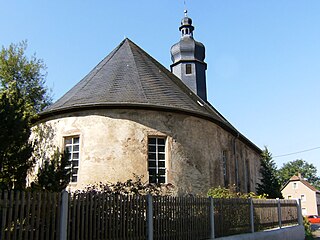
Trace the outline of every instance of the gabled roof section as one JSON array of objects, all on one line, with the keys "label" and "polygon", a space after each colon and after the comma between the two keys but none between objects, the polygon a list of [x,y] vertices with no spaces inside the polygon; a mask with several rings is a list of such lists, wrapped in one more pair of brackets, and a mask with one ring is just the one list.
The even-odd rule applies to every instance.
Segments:
[{"label": "gabled roof section", "polygon": [[312,185],[307,181],[305,180],[300,176],[295,175],[291,177],[288,182],[284,185],[282,189],[283,189],[289,184],[287,183],[299,181],[302,183],[311,190],[315,192],[320,193],[320,191]]},{"label": "gabled roof section", "polygon": [[204,101],[191,90],[178,78],[148,54],[129,39],[125,39],[84,78],[56,102],[39,114],[41,119],[61,113],[80,111],[85,109],[100,108],[139,108],[180,112],[186,113],[207,119],[214,122],[251,145],[256,151],[261,152],[261,150],[237,131],[223,116],[208,103]]}]

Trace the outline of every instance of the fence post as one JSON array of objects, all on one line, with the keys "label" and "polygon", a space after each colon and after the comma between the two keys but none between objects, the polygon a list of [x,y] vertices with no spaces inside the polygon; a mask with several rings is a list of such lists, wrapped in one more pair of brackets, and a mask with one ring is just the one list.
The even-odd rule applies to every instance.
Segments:
[{"label": "fence post", "polygon": [[147,211],[146,216],[147,214],[147,220],[146,222],[147,226],[146,228],[147,240],[153,240],[153,198],[151,194],[150,194],[148,195],[147,196]]},{"label": "fence post", "polygon": [[210,214],[210,226],[211,232],[210,239],[215,239],[215,234],[214,219],[214,202],[212,197],[209,197],[210,203],[210,209],[209,207]]},{"label": "fence post", "polygon": [[301,199],[297,199],[297,207],[298,219],[298,223],[299,225],[303,225],[302,209],[301,206]]},{"label": "fence post", "polygon": [[278,204],[277,203],[278,208],[277,206],[278,210],[278,214],[279,228],[282,228],[282,221],[281,206],[280,199],[278,198],[276,199]]},{"label": "fence post", "polygon": [[60,240],[67,240],[67,234],[68,210],[68,192],[65,190],[64,189],[61,193],[61,200],[60,217]]},{"label": "fence post", "polygon": [[253,234],[255,230],[254,227],[254,209],[253,200],[254,199],[250,198],[250,221],[251,231]]}]

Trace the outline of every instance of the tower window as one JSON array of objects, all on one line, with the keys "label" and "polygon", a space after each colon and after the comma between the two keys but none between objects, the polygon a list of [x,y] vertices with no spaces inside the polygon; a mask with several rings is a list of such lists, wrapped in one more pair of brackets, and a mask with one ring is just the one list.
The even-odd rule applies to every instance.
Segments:
[{"label": "tower window", "polygon": [[149,183],[164,183],[166,182],[166,178],[165,157],[165,138],[153,137],[149,137],[148,140],[148,165],[149,179]]},{"label": "tower window", "polygon": [[79,149],[80,147],[80,140],[79,136],[75,136],[71,137],[67,137],[63,140],[65,140],[65,148],[68,153],[68,156],[69,164],[68,168],[71,168],[71,177],[70,182],[77,182],[78,176],[78,171],[80,155]]},{"label": "tower window", "polygon": [[192,74],[192,65],[190,64],[186,64],[186,74]]}]

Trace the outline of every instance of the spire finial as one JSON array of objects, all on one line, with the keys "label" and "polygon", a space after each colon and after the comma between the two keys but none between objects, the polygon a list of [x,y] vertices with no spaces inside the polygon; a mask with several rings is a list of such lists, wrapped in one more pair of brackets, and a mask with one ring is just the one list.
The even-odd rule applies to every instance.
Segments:
[{"label": "spire finial", "polygon": [[185,8],[184,13],[185,17],[187,17],[187,14],[188,12]]}]

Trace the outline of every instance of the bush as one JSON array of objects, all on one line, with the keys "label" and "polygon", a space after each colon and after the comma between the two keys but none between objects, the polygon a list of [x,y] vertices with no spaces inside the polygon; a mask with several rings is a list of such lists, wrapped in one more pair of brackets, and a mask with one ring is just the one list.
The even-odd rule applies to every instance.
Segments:
[{"label": "bush", "polygon": [[171,183],[165,184],[161,184],[145,183],[141,181],[143,176],[139,176],[134,174],[134,179],[130,179],[124,182],[110,183],[104,183],[100,182],[99,184],[94,184],[86,186],[84,190],[78,190],[77,193],[87,192],[90,193],[106,193],[110,194],[129,195],[146,195],[150,194],[154,196],[173,196],[174,187]]},{"label": "bush", "polygon": [[260,195],[256,195],[254,192],[246,193],[237,192],[235,186],[231,186],[230,188],[225,188],[218,186],[220,187],[210,188],[208,191],[207,195],[212,197],[215,198],[228,198],[226,199],[235,198],[241,198],[246,199],[251,198],[266,199],[267,197],[267,195],[266,194]]},{"label": "bush", "polygon": [[310,222],[309,222],[307,217],[304,217],[303,222],[305,230],[305,238],[306,240],[310,240],[314,239],[312,233],[311,226]]}]

